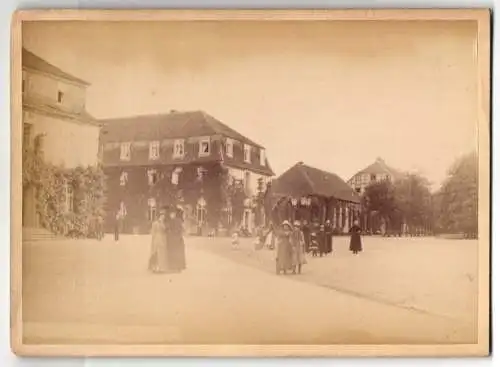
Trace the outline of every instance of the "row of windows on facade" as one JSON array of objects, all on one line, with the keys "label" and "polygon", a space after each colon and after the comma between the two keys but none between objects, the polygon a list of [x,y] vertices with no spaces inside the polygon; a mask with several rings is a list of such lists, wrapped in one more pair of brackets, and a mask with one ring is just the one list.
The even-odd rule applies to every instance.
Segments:
[{"label": "row of windows on facade", "polygon": [[[197,203],[195,207],[192,208],[190,215],[195,217],[198,222],[204,222],[206,218],[206,201],[202,198],[200,198]],[[148,209],[147,213],[149,221],[153,221],[157,218],[158,212],[158,208],[157,203],[155,198],[149,198],[147,203]],[[124,218],[127,216],[127,210],[124,202],[120,202],[118,213],[117,213],[119,217]],[[229,219],[232,217],[232,209],[233,208],[229,207],[224,210]]]},{"label": "row of windows on facade", "polygon": [[[367,175],[364,174],[360,175],[355,176],[355,180],[354,178],[355,183],[366,183],[377,180],[377,175],[375,174],[369,174],[371,175],[365,174]],[[381,178],[379,179],[384,180],[390,180],[390,176],[388,173]]]},{"label": "row of windows on facade", "polygon": [[[152,186],[156,184],[160,179],[160,173],[155,169],[147,169],[146,173],[148,180],[148,185]],[[173,170],[171,177],[171,183],[174,185],[178,185],[179,181],[179,177],[183,170],[182,167],[178,167]],[[122,170],[120,177],[120,186],[125,186],[128,182],[128,172]],[[208,170],[202,167],[197,167],[197,179],[201,181]],[[245,188],[249,186],[250,180],[250,172],[246,171],[245,172],[243,183]],[[232,184],[232,182],[229,183]]]},{"label": "row of windows on facade", "polygon": [[[210,138],[204,138],[199,141],[199,157],[209,156],[211,152]],[[184,139],[178,139],[174,141],[173,158],[183,158],[185,155]],[[160,158],[160,141],[154,141],[149,143],[149,160],[155,160]],[[121,144],[120,155],[120,160],[127,161],[131,160],[131,142],[125,142]],[[227,138],[225,146],[226,155],[231,158],[234,157],[234,140]],[[251,156],[252,148],[249,144],[244,144],[244,160],[247,164],[252,162]],[[260,149],[260,165],[265,166],[266,162],[265,151],[264,149]]]}]

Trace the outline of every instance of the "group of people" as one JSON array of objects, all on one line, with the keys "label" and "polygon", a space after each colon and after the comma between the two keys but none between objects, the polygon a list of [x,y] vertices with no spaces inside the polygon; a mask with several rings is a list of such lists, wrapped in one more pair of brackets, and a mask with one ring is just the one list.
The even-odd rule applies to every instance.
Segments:
[{"label": "group of people", "polygon": [[[333,252],[333,238],[334,232],[331,223],[327,220],[324,225],[314,224],[309,226],[307,222],[294,221],[293,226],[286,219],[277,230],[271,225],[268,231],[261,229],[259,234],[258,247],[256,243],[256,248],[262,248],[265,244],[270,249],[275,249],[275,242],[277,241],[276,271],[279,275],[282,272],[286,274],[288,270],[294,273],[300,273],[303,265],[307,263],[306,257],[306,253],[321,257]],[[359,254],[362,250],[361,235],[362,231],[358,221],[354,221],[353,225],[350,229],[350,243],[349,250],[355,255]]]},{"label": "group of people", "polygon": [[151,250],[148,269],[153,273],[178,273],[186,269],[185,245],[183,235],[183,218],[181,209],[172,207],[164,207],[159,212],[158,219],[153,223],[151,233],[152,237]]},{"label": "group of people", "polygon": [[282,272],[286,275],[288,271],[301,274],[302,266],[307,263],[305,254],[306,252],[304,235],[300,227],[300,222],[296,221],[295,220],[293,228],[289,221],[284,221],[281,228],[277,231],[276,235],[278,240],[276,262],[276,273],[279,274]]}]

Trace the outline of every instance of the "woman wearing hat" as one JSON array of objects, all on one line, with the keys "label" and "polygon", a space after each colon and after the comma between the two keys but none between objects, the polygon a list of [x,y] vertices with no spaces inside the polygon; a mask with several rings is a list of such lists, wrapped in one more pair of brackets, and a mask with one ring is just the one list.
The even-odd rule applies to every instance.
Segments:
[{"label": "woman wearing hat", "polygon": [[162,208],[159,213],[158,218],[153,224],[151,234],[152,235],[151,252],[149,262],[149,270],[154,273],[162,273],[167,272],[168,268],[167,261],[167,244],[166,221],[166,214],[167,212],[165,208]]},{"label": "woman wearing hat", "polygon": [[293,262],[294,262],[296,269],[293,270],[294,274],[296,271],[300,274],[303,265],[307,263],[305,253],[305,242],[303,233],[301,227],[300,221],[294,221],[294,227],[292,237],[292,241],[294,256]]},{"label": "woman wearing hat", "polygon": [[174,272],[180,272],[186,269],[186,265],[185,246],[183,234],[184,229],[183,224],[183,213],[182,208],[176,207],[171,209],[167,223],[167,242],[169,258],[168,256],[168,265],[170,270]]},{"label": "woman wearing hat", "polygon": [[355,255],[362,251],[361,233],[362,231],[360,226],[358,220],[355,220],[353,225],[349,232],[351,236],[350,241],[350,246],[349,248],[351,252]]},{"label": "woman wearing hat", "polygon": [[292,240],[292,233],[293,229],[290,223],[285,220],[282,224],[281,228],[278,234],[278,240],[276,262],[276,273],[280,274],[282,270],[285,275],[288,270],[292,270],[294,267],[293,259]]}]

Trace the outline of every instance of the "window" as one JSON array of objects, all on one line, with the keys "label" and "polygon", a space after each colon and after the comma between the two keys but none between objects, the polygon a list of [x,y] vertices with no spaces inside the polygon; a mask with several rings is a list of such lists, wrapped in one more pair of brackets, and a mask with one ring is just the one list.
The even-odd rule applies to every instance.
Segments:
[{"label": "window", "polygon": [[154,221],[156,218],[157,214],[157,210],[156,199],[154,198],[149,198],[148,201],[148,220],[150,221]]},{"label": "window", "polygon": [[150,142],[149,147],[149,159],[154,160],[158,159],[160,155],[160,142],[158,141],[153,141],[155,142]]},{"label": "window", "polygon": [[24,94],[26,90],[26,80],[24,72],[23,71],[22,80],[22,93]]},{"label": "window", "polygon": [[261,148],[260,151],[260,164],[261,166],[265,166],[266,165],[266,161],[265,150]]},{"label": "window", "polygon": [[122,202],[124,201],[120,202],[120,206],[118,214],[121,218],[124,218],[127,214],[127,212],[126,207],[124,202]]},{"label": "window", "polygon": [[120,176],[120,186],[125,186],[127,184],[128,180],[128,173],[126,172],[122,172]]},{"label": "window", "polygon": [[68,183],[65,183],[64,187],[65,191],[65,206],[66,212],[73,212],[74,210],[74,190],[72,185]]},{"label": "window", "polygon": [[234,147],[233,140],[228,138],[226,141],[226,154],[227,156],[232,158],[234,153]]},{"label": "window", "polygon": [[244,161],[247,163],[251,163],[251,146],[250,146],[246,144],[244,146]]},{"label": "window", "polygon": [[120,160],[129,161],[131,158],[131,144],[130,142],[126,142],[121,144],[120,156]]},{"label": "window", "polygon": [[244,178],[244,187],[247,191],[248,190],[250,189],[251,175],[249,171],[245,171]]},{"label": "window", "polygon": [[357,187],[359,188],[356,188],[355,190],[357,193],[361,193],[361,188]]},{"label": "window", "polygon": [[210,154],[210,140],[209,138],[205,138],[199,141],[199,155],[200,157],[205,156],[209,156]]},{"label": "window", "polygon": [[199,226],[203,226],[206,220],[206,210],[207,212],[206,206],[206,202],[202,196],[198,201],[196,207],[196,216],[197,222]]},{"label": "window", "polygon": [[182,167],[176,167],[172,173],[171,182],[173,185],[177,185],[179,184],[179,180],[180,174],[182,171]]},{"label": "window", "polygon": [[152,186],[156,184],[159,180],[158,173],[155,169],[148,169],[147,171],[148,181],[148,185]]},{"label": "window", "polygon": [[23,124],[23,149],[26,149],[30,147],[31,143],[32,127],[33,127],[32,124],[24,123]]},{"label": "window", "polygon": [[375,174],[371,174],[370,180],[372,181],[376,181],[376,175]]},{"label": "window", "polygon": [[62,91],[58,91],[57,100],[58,103],[62,103],[63,102],[64,94]]},{"label": "window", "polygon": [[175,140],[174,145],[174,150],[173,154],[174,158],[180,158],[184,157],[184,151],[185,153],[184,146],[184,140],[178,139],[180,140]]}]

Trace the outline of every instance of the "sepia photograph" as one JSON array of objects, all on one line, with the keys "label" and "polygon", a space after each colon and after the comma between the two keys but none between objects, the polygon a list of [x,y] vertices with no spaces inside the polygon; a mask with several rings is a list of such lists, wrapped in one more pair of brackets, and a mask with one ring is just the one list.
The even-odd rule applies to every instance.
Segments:
[{"label": "sepia photograph", "polygon": [[486,356],[489,352],[490,155],[490,14],[488,10],[274,11],[53,11],[21,11],[14,15],[12,34],[12,349],[19,355],[143,355],[360,356],[371,355]]}]

